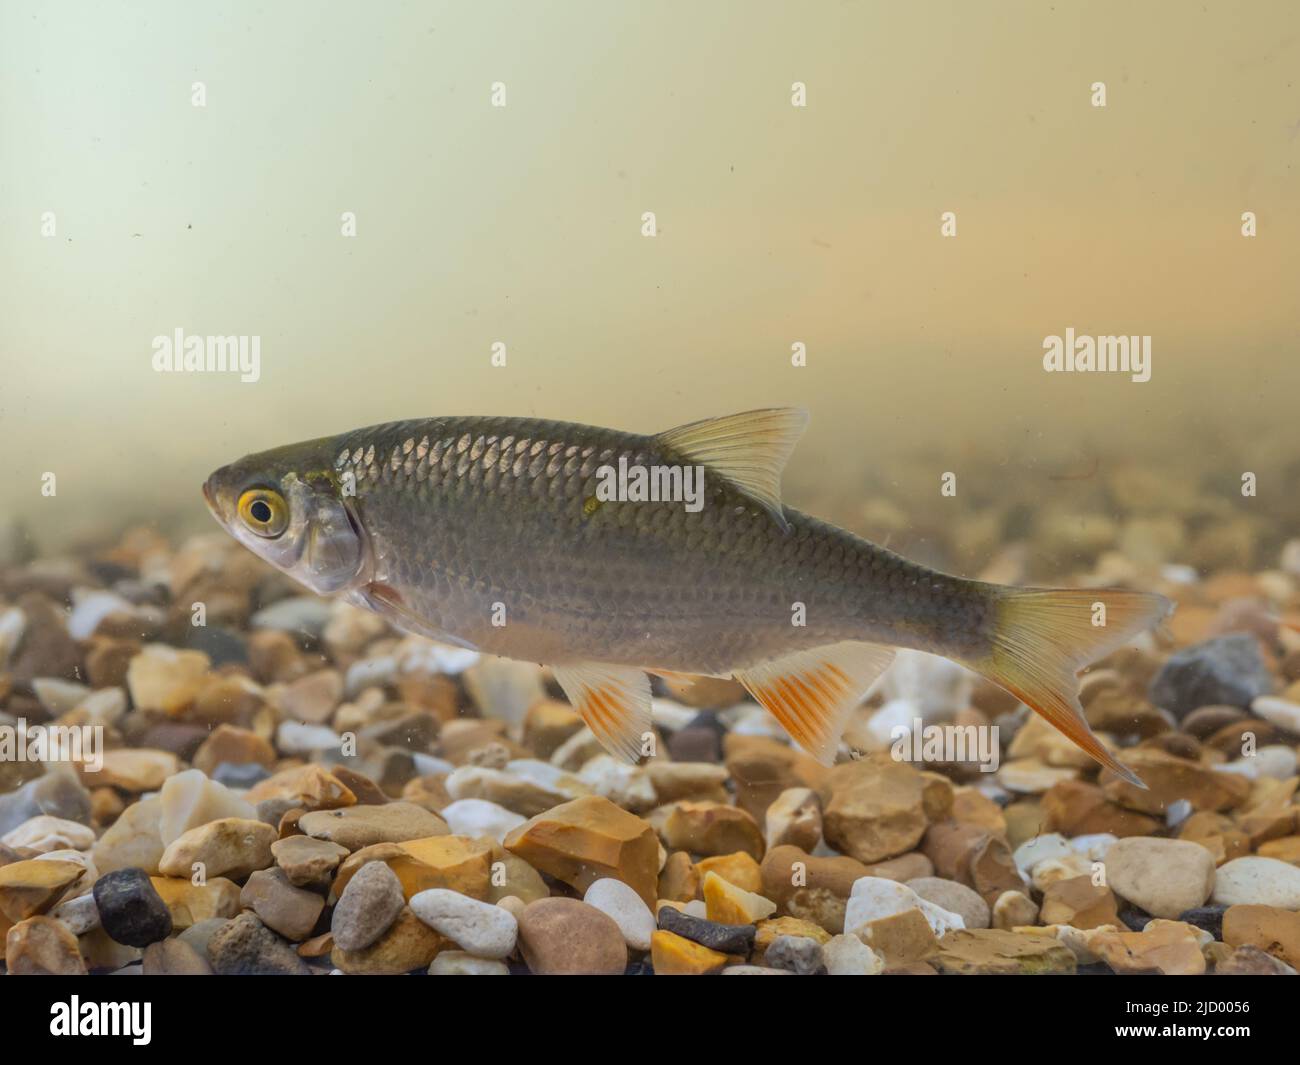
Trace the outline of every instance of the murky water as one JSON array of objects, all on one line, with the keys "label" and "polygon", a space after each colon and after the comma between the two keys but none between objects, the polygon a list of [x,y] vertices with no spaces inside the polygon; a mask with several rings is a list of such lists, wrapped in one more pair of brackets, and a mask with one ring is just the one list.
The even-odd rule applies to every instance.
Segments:
[{"label": "murky water", "polygon": [[[466,864],[510,861],[511,889],[451,887],[505,907],[531,945],[445,964],[558,971],[549,931],[522,919],[526,902],[581,898],[598,879],[618,921],[651,905],[759,931],[759,947],[706,959],[681,945],[714,934],[658,917],[659,953],[593,929],[580,968],[708,971],[737,961],[807,968],[809,947],[768,942],[780,933],[830,946],[818,965],[867,972],[868,925],[893,903],[834,896],[828,908],[786,890],[781,847],[847,856],[878,880],[942,879],[926,896],[973,927],[1114,924],[1121,936],[1156,915],[1209,931],[1086,948],[1068,932],[1040,968],[1264,971],[1270,929],[1223,918],[1241,903],[1300,911],[1296,754],[1300,725],[1300,185],[1299,18],[1293,4],[869,3],[254,5],[99,4],[73,8],[15,2],[0,9],[0,725],[92,724],[107,729],[107,767],[56,783],[57,759],[0,765],[6,867],[51,848],[98,856],[99,870],[143,868],[173,911],[198,840],[162,857],[210,809],[261,821],[263,834],[298,838],[289,810],[405,804],[409,820],[336,840],[343,852],[231,865],[213,915],[234,922],[241,904],[275,927],[258,963],[274,971],[427,969],[443,899],[399,905],[388,962],[359,957],[336,906],[367,842],[401,835],[431,889],[448,823]],[[312,601],[216,529],[199,490],[210,471],[250,452],[400,418],[477,414],[544,417],[649,433],[710,416],[786,404],[807,408],[812,420],[784,475],[785,501],[946,572],[998,581],[1159,591],[1179,606],[1167,627],[1102,663],[1082,699],[1091,725],[1152,785],[1150,794],[1108,777],[1005,693],[930,661],[897,668],[854,715],[832,775],[788,747],[784,735],[732,681],[692,692],[656,680],[659,774],[605,763],[549,672],[445,655],[352,607]],[[38,914],[0,906],[0,928],[51,912],[78,938],[70,951],[31,947],[41,964],[104,971],[141,965],[141,947],[92,925],[72,870]],[[993,735],[996,776],[967,755],[932,758],[951,784],[924,802],[911,767],[888,764],[890,727],[924,721]],[[520,824],[547,816],[599,835],[647,826],[647,853],[613,869],[578,871]],[[911,958],[874,939],[880,968],[991,972],[985,949],[930,921],[937,943]],[[1108,854],[1109,836],[1148,839],[1179,884],[1134,883],[1145,855]],[[161,836],[133,827],[144,797],[183,777],[164,797],[174,822]],[[144,958],[153,972],[238,964],[209,956],[205,945]],[[1089,861],[1119,868],[1112,896],[1051,884],[1085,875]],[[978,861],[951,841],[953,823],[987,831]],[[872,801],[907,808],[904,829],[872,827]],[[678,801],[723,807],[726,831]],[[43,811],[73,824],[62,833],[28,822]],[[438,821],[455,800],[496,804]],[[1178,655],[1218,679],[1199,688]],[[1181,868],[1165,844],[1199,847]],[[569,809],[597,795],[616,812]],[[7,966],[32,965],[23,941]],[[1300,967],[1294,946],[1268,956]]]}]

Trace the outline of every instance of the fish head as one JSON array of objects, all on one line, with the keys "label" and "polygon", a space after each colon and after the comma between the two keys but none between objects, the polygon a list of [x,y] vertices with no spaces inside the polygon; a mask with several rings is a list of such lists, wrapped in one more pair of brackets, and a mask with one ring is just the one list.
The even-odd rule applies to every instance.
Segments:
[{"label": "fish head", "polygon": [[318,594],[331,595],[367,580],[369,548],[365,533],[350,504],[351,497],[330,462],[331,438],[327,438],[250,455],[213,472],[202,486],[209,510],[226,531],[252,552]]}]

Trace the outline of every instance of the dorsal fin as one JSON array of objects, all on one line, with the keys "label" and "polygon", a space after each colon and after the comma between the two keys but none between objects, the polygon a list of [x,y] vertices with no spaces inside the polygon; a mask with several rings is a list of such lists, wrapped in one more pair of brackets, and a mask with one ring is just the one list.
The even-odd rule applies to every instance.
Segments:
[{"label": "dorsal fin", "polygon": [[733,484],[739,491],[769,511],[783,529],[787,529],[780,494],[781,474],[797,442],[808,424],[808,411],[797,408],[771,408],[751,411],[690,423],[659,434],[657,440],[686,459],[704,465]]}]

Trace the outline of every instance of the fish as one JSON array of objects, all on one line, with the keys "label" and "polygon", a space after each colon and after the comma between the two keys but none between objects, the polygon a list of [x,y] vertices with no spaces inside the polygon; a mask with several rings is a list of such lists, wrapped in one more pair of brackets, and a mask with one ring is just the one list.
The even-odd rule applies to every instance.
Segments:
[{"label": "fish", "polygon": [[1173,604],[1158,594],[1123,589],[1027,588],[980,582],[931,569],[781,502],[781,475],[810,418],[805,410],[780,406],[706,419],[649,435],[534,418],[455,416],[396,421],[255,453],[215,470],[202,487],[209,511],[238,542],[312,591],[371,610],[400,630],[483,653],[544,664],[605,750],[634,764],[651,750],[651,677],[732,677],[781,724],[796,744],[826,766],[836,761],[845,726],[900,647],[942,655],[985,677],[1039,714],[1107,769],[1140,787],[1143,782],[1092,733],[1078,698],[1078,672],[1168,616]]}]

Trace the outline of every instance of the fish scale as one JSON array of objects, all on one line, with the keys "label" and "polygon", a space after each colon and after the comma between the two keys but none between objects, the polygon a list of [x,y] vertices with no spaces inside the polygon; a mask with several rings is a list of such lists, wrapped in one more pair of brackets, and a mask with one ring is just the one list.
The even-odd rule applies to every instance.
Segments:
[{"label": "fish scale", "polygon": [[[943,625],[961,622],[977,630],[984,597],[894,554],[832,526],[787,508],[788,531],[722,479],[705,476],[707,499],[702,511],[691,515],[680,502],[605,502],[587,515],[581,503],[595,496],[598,466],[683,464],[648,437],[553,421],[465,418],[399,422],[346,435],[339,440],[335,471],[355,470],[357,506],[376,559],[375,579],[398,588],[434,631],[448,636],[474,632],[476,647],[518,657],[529,657],[525,645],[539,628],[563,633],[566,658],[631,663],[689,673],[716,674],[771,658],[777,653],[854,638],[931,649],[940,646]],[[496,629],[489,623],[494,603],[504,604],[507,624]],[[805,603],[808,624],[798,628],[791,623],[794,603]],[[409,461],[429,441],[425,460]]]}]

